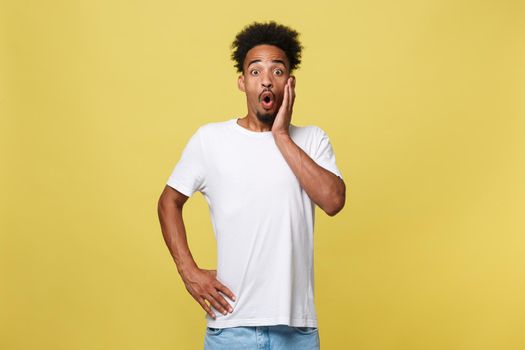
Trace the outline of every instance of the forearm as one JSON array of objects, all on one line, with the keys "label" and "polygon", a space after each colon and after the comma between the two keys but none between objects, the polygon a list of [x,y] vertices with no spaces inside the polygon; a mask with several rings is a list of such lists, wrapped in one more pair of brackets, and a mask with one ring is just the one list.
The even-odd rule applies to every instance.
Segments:
[{"label": "forearm", "polygon": [[158,203],[158,212],[163,238],[176,264],[179,274],[183,277],[196,268],[198,267],[191,253],[188,245],[185,227],[182,215],[182,207],[178,206],[175,202],[165,200]]},{"label": "forearm", "polygon": [[341,210],[344,205],[346,191],[344,182],[336,175],[320,166],[297,145],[294,142],[289,135],[281,134],[283,135],[274,135],[276,144],[283,156],[298,179],[301,186],[315,203],[329,215],[334,215]]}]

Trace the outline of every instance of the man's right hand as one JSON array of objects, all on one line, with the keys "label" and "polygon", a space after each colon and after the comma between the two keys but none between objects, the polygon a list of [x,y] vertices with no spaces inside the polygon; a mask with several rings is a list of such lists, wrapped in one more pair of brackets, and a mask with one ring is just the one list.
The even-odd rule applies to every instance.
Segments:
[{"label": "man's right hand", "polygon": [[228,311],[233,313],[233,309],[223,296],[218,293],[219,291],[226,295],[235,302],[235,296],[228,288],[216,279],[216,270],[211,270],[201,269],[197,267],[189,272],[181,275],[187,290],[192,296],[213,319],[217,318],[210,307],[205,301],[206,300],[217,310],[226,315]]}]

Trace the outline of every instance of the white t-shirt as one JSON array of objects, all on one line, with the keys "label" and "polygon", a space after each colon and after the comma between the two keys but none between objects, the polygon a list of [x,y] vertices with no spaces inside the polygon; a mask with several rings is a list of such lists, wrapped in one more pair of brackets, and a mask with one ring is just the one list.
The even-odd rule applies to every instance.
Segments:
[{"label": "white t-shirt", "polygon": [[[234,309],[232,313],[223,314],[211,306],[217,318],[213,319],[206,312],[207,326],[217,328],[241,326],[258,326],[282,324],[299,327],[317,327],[317,316],[314,303],[313,237],[315,205],[304,190],[275,143],[272,132],[256,132],[245,128],[237,123],[237,117],[226,121],[209,123],[202,126],[192,135],[167,182],[168,185],[189,197],[196,191],[200,191],[208,203],[215,237],[217,241],[217,279],[231,290],[237,298],[235,302],[219,291]],[[291,123],[289,130],[291,139],[319,165],[341,177],[328,136],[321,128],[314,126],[297,127]]]}]

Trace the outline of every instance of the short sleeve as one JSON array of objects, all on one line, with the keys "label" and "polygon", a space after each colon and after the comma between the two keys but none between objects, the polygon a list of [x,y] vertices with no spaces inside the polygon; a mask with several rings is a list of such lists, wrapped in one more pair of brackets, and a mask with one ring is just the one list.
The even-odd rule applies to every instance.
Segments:
[{"label": "short sleeve", "polygon": [[203,191],[205,187],[206,170],[205,161],[205,157],[201,137],[201,129],[199,128],[191,137],[183,150],[180,158],[178,162],[175,166],[167,182],[168,185],[189,197],[196,191]]},{"label": "short sleeve", "polygon": [[342,179],[342,175],[336,163],[336,159],[331,143],[327,134],[321,128],[317,128],[317,136],[318,134],[317,143],[318,145],[313,160],[320,166],[330,171]]}]

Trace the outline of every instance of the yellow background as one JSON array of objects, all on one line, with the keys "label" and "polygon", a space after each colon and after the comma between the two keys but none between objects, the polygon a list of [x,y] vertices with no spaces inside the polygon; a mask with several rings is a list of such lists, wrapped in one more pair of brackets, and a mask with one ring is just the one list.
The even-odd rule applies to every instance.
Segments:
[{"label": "yellow background", "polygon": [[[159,196],[190,135],[202,124],[245,115],[245,96],[238,89],[229,47],[236,33],[248,23],[273,19],[299,30],[305,48],[297,79],[293,124],[316,124],[328,132],[348,188],[346,208],[332,219],[317,208],[315,235],[315,289],[322,349],[394,350],[525,349],[525,182],[525,3],[517,0],[467,1],[366,1],[305,3],[301,1],[230,2],[164,1],[28,1],[10,0],[0,4],[0,93],[1,133],[0,349],[202,349],[206,314],[185,289],[162,238],[156,210]],[[193,255],[202,268],[215,268],[215,245],[207,205],[199,192],[186,203],[184,216]]]}]

